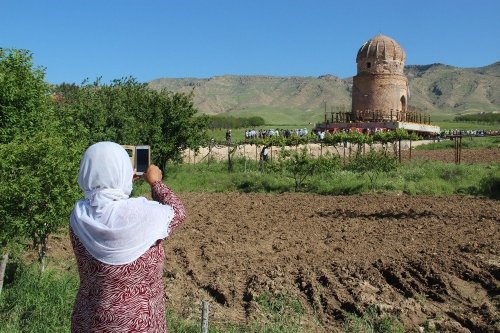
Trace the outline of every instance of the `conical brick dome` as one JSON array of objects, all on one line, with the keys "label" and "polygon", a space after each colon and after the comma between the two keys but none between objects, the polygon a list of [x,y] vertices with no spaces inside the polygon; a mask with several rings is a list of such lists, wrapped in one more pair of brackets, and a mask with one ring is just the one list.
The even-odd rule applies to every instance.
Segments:
[{"label": "conical brick dome", "polygon": [[357,54],[356,61],[357,65],[358,75],[367,74],[396,74],[403,75],[405,60],[406,56],[405,52],[397,42],[391,38],[384,35],[378,35],[363,44]]},{"label": "conical brick dome", "polygon": [[362,45],[357,54],[356,62],[369,59],[388,60],[393,60],[403,62],[405,61],[406,56],[405,52],[401,46],[393,39],[387,36],[379,34],[366,42]]}]

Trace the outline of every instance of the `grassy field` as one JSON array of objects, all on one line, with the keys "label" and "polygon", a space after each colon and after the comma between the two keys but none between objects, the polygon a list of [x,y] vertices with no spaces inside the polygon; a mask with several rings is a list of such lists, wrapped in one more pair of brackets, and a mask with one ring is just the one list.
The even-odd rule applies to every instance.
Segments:
[{"label": "grassy field", "polygon": [[291,126],[297,124],[301,124],[301,126],[313,126],[315,123],[323,121],[324,117],[324,110],[319,108],[306,111],[299,109],[280,108],[260,106],[260,107],[251,108],[230,112],[236,117],[245,117],[258,116],[262,117],[269,126]]}]

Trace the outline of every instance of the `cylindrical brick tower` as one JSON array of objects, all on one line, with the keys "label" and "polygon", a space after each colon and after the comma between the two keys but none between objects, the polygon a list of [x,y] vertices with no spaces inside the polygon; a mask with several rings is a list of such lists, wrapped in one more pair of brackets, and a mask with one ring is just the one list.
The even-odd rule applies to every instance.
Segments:
[{"label": "cylindrical brick tower", "polygon": [[357,54],[356,60],[357,64],[357,75],[353,77],[352,100],[352,120],[357,121],[396,120],[398,112],[407,112],[408,94],[408,82],[406,77],[403,72],[405,59],[406,57],[405,52],[395,40],[383,35],[377,35],[362,45]]}]

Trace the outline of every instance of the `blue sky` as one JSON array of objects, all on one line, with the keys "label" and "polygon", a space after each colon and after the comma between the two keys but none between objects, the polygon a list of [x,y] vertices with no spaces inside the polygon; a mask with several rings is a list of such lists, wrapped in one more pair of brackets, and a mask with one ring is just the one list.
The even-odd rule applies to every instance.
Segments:
[{"label": "blue sky", "polygon": [[207,77],[229,74],[243,75],[312,76],[331,74],[341,77],[356,75],[355,57],[360,45],[380,32],[398,41],[407,53],[407,64],[428,64],[438,62],[461,67],[476,67],[488,65],[500,60],[500,0],[422,0],[418,1],[394,0],[381,1],[259,0],[183,0],[173,1],[145,0],[139,1],[119,0],[0,0],[0,47],[28,49],[33,53],[35,64],[46,67],[46,80],[52,83],[70,82],[81,83],[85,78],[94,79],[101,76],[106,81],[131,75],[143,82],[162,77]]}]

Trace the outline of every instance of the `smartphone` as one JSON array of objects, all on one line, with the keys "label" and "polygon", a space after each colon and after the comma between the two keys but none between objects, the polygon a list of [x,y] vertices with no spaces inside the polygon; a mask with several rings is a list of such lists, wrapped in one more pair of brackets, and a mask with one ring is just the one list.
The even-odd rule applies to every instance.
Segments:
[{"label": "smartphone", "polygon": [[147,170],[150,164],[150,146],[136,146],[135,153],[135,162],[136,174],[139,175],[143,175]]}]

